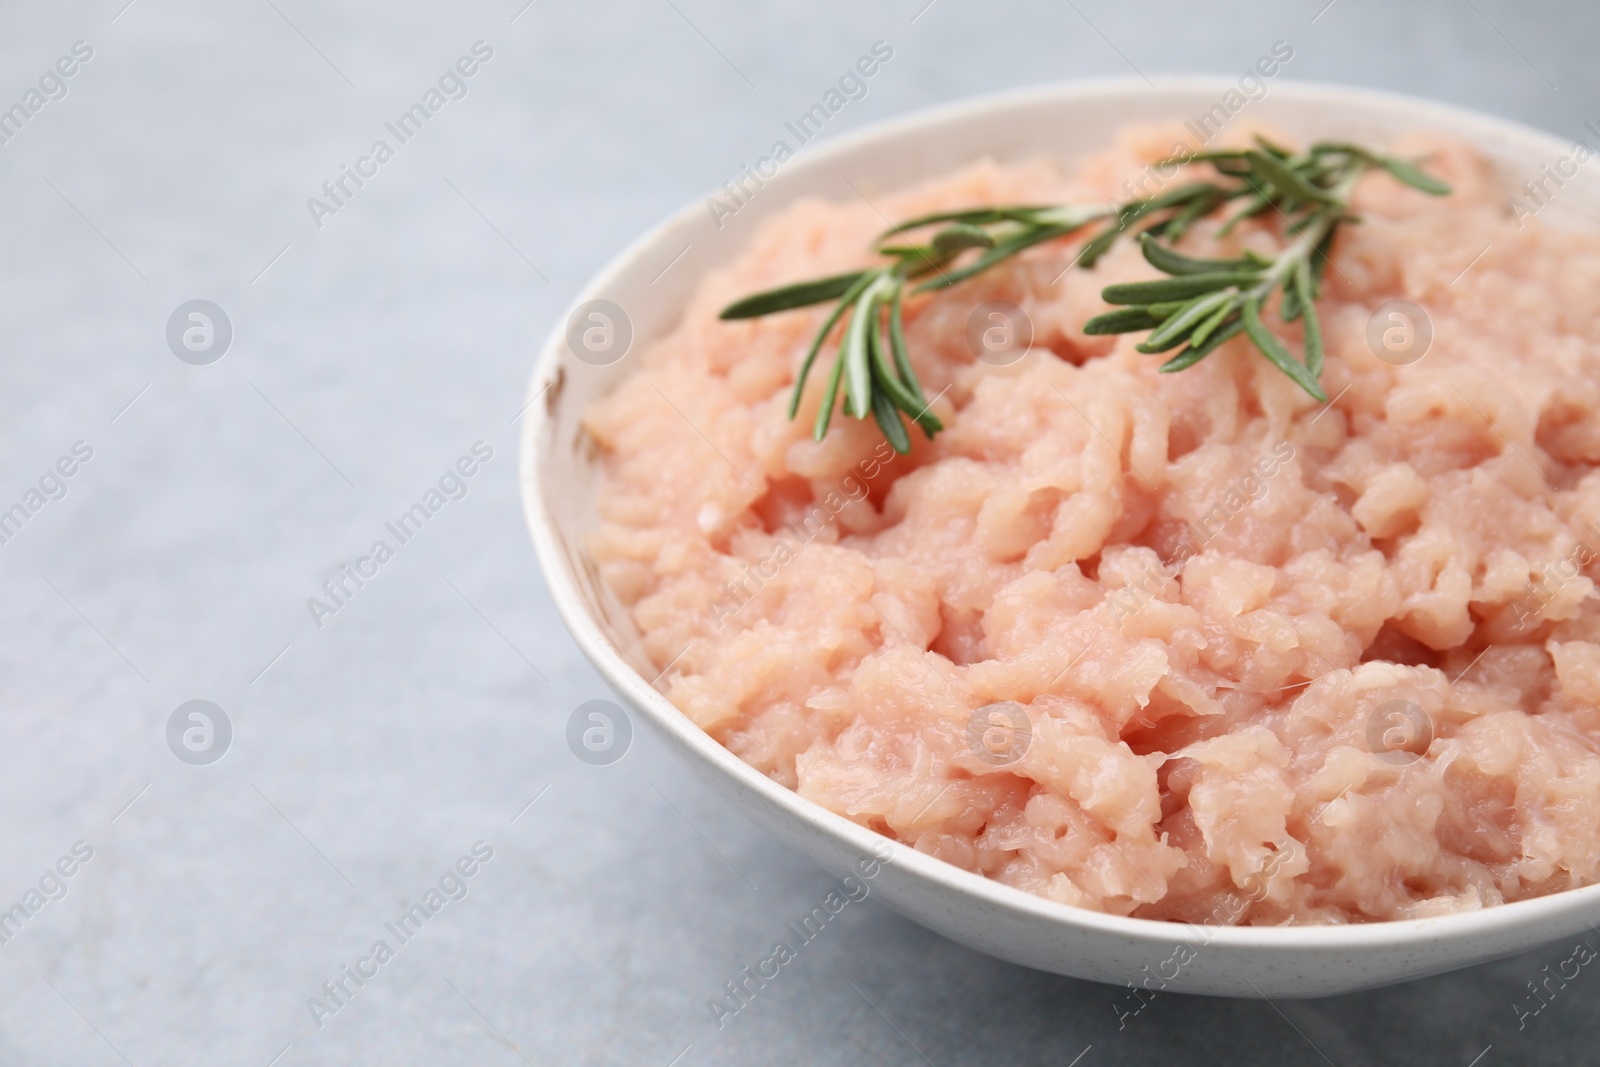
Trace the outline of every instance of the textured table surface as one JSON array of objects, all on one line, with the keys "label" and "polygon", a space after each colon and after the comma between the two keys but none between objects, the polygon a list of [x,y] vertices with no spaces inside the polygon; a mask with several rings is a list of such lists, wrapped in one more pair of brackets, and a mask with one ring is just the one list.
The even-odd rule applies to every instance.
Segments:
[{"label": "textured table surface", "polygon": [[[700,790],[644,730],[614,766],[582,764],[563,739],[574,706],[607,695],[550,607],[518,513],[514,423],[533,350],[583,280],[646,225],[732,176],[878,39],[895,51],[837,130],[979,92],[1088,75],[1241,71],[1278,39],[1295,48],[1284,76],[1388,87],[1464,104],[1575,137],[1600,108],[1593,5],[1460,2],[976,3],[971,0],[744,4],[726,0],[462,0],[434,5],[273,0],[71,0],[0,9],[0,108],[23,105],[0,147],[0,510],[22,503],[28,520],[0,548],[0,904],[37,905],[0,946],[0,1065],[585,1064],[1447,1064],[1592,1063],[1600,977],[1582,975],[1518,1030],[1526,981],[1570,954],[1570,945],[1403,987],[1303,1004],[1162,997],[1119,1030],[1111,989],[1014,968],[943,941],[869,900],[851,910],[720,1031],[705,1001],[827,891],[830,877]],[[385,530],[477,447],[480,458],[422,530],[401,543]],[[181,361],[166,336],[175,309],[198,298],[222,308],[233,336],[193,334]],[[212,701],[232,726],[223,759],[198,765],[225,744],[221,728],[168,745],[168,720],[188,700]],[[402,142],[385,128],[467,57],[425,127]],[[443,881],[439,911],[403,942],[386,926]],[[306,206],[347,164],[369,172],[322,212]],[[377,572],[333,601],[319,589],[348,563]],[[359,163],[383,137],[393,157]],[[361,564],[380,538],[394,557]]]}]

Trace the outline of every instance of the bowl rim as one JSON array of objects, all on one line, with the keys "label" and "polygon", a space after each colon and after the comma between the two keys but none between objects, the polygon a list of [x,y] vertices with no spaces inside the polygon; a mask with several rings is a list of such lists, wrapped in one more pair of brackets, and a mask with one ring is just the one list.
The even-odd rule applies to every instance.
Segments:
[{"label": "bowl rim", "polygon": [[[705,209],[702,196],[662,219],[620,250],[577,291],[546,337],[529,383],[519,449],[520,484],[525,516],[552,600],[582,651],[611,685],[661,731],[732,780],[813,830],[862,852],[890,847],[888,865],[999,909],[1056,925],[1151,944],[1192,944],[1285,954],[1332,949],[1398,948],[1535,929],[1585,913],[1600,922],[1600,883],[1473,910],[1419,918],[1287,926],[1209,925],[1115,915],[1053,901],[936,858],[853,822],[780,784],[743,761],[694,723],[626,661],[590,614],[544,504],[538,454],[552,416],[546,404],[535,403],[557,378],[565,358],[566,322],[578,306],[605,293],[640,257]],[[1122,76],[1067,80],[963,98],[871,122],[808,147],[789,168],[814,167],[849,154],[883,136],[914,133],[985,112],[1038,104],[1082,105],[1104,96],[1198,92],[1220,95],[1237,86],[1230,75],[1163,75],[1150,77]],[[1433,120],[1480,145],[1493,138],[1538,145],[1557,156],[1570,146],[1554,133],[1457,105],[1390,91],[1285,77],[1273,82],[1271,94],[1307,103],[1347,103],[1400,110],[1422,126]]]}]

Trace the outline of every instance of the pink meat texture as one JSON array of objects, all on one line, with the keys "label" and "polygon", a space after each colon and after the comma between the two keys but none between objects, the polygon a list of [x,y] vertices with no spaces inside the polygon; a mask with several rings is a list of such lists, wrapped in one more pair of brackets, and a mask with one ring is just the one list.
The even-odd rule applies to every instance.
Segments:
[{"label": "pink meat texture", "polygon": [[[1431,135],[1379,148],[1416,159],[1455,190],[1434,199],[1372,172],[1353,196],[1361,223],[1342,227],[1318,305],[1328,347],[1321,405],[1237,337],[1193,369],[1169,375],[1133,348],[1143,335],[1085,336],[1105,285],[1160,276],[1126,240],[1092,270],[1071,267],[1084,238],[1055,240],[952,289],[907,301],[910,357],[945,431],[896,457],[874,424],[837,413],[823,442],[810,437],[833,349],[826,349],[793,422],[785,411],[798,365],[828,305],[736,323],[717,320],[721,307],[756,290],[875,264],[872,243],[889,221],[962,206],[1122,201],[1173,148],[1177,127],[1130,129],[1078,171],[981,161],[911,188],[796,202],[762,224],[736,262],[704,277],[672,333],[635,352],[632,374],[584,418],[604,457],[599,526],[587,545],[608,587],[629,610],[672,703],[742,760],[819,805],[934,857],[1058,902],[1115,914],[1204,924],[1344,923],[1421,917],[1485,907],[1592,883],[1600,877],[1600,609],[1591,579],[1600,543],[1600,241],[1509,212],[1505,184],[1470,146]],[[1033,324],[1033,349],[1005,367],[974,358],[968,316],[990,299],[1019,304]],[[1397,298],[1425,307],[1434,335],[1426,357],[1404,366],[1368,342],[1375,309]],[[1218,239],[1219,218],[1201,223],[1179,246],[1193,256],[1272,255],[1286,243],[1278,224],[1261,217]],[[1282,325],[1274,307],[1265,321],[1298,352],[1300,324]]]}]

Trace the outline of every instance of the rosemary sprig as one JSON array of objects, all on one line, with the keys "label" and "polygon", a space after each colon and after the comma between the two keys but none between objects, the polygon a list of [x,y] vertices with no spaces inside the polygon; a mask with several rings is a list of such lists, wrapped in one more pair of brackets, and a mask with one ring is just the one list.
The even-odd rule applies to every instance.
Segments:
[{"label": "rosemary sprig", "polygon": [[[813,427],[816,440],[825,437],[842,389],[846,413],[859,420],[872,416],[891,445],[903,455],[911,448],[902,413],[931,438],[942,428],[914,373],[905,344],[902,308],[907,283],[924,278],[911,292],[946,289],[1038,244],[1099,225],[1074,262],[1089,269],[1125,234],[1137,234],[1143,255],[1168,278],[1105,287],[1101,297],[1119,308],[1091,318],[1083,328],[1090,335],[1151,330],[1137,350],[1152,354],[1183,347],[1159,368],[1170,373],[1191,367],[1241,332],[1260,353],[1314,398],[1327,401],[1320,384],[1324,348],[1315,305],[1337,228],[1352,218],[1348,198],[1360,176],[1375,167],[1431,195],[1445,195],[1450,188],[1408,162],[1345,143],[1323,142],[1298,155],[1259,138],[1255,148],[1200,153],[1166,163],[1210,163],[1219,180],[1190,182],[1154,196],[1104,208],[1075,206],[1005,206],[936,213],[905,221],[880,235],[877,251],[889,264],[759,292],[727,306],[719,317],[730,320],[757,317],[833,300],[837,305],[821,326],[799,368],[788,413],[794,419],[812,366],[836,324],[849,316]],[[1251,252],[1232,259],[1197,259],[1173,247],[1196,221],[1235,201],[1242,201],[1217,232],[1224,236],[1246,219],[1274,211],[1293,240],[1271,260]],[[1285,323],[1303,319],[1302,359],[1265,325],[1263,310],[1274,293],[1281,293],[1278,314]],[[939,226],[924,243],[902,243],[902,234]],[[972,249],[979,253],[960,267],[954,262]]]},{"label": "rosemary sprig", "polygon": [[[925,243],[881,243],[877,251],[892,261],[887,265],[778,288],[749,296],[725,308],[719,316],[726,320],[751,318],[834,300],[837,305],[820,327],[799,369],[787,414],[795,418],[809,373],[828,336],[846,312],[850,314],[813,428],[817,441],[826,435],[842,386],[846,413],[860,420],[872,415],[890,444],[904,455],[911,447],[901,413],[916,423],[930,440],[944,426],[932,412],[912,367],[904,339],[902,305],[907,282],[937,274],[914,290],[918,292],[953,285],[1026,248],[1070,233],[1110,210],[1021,206],[941,213],[910,220],[884,233],[879,242],[922,228],[944,223]],[[958,269],[945,270],[961,254],[972,249],[982,250],[973,261]]]},{"label": "rosemary sprig", "polygon": [[[799,368],[787,413],[795,418],[808,376],[828,336],[847,312],[850,316],[812,429],[816,441],[825,437],[843,386],[846,413],[860,420],[871,414],[891,446],[904,455],[912,447],[900,412],[916,423],[930,440],[943,427],[917,381],[905,344],[901,308],[908,282],[926,278],[912,293],[948,288],[1031,246],[1068,235],[1095,221],[1107,223],[1081,250],[1076,262],[1091,267],[1120,236],[1152,215],[1172,210],[1146,229],[1175,233],[1225,200],[1228,191],[1201,181],[1113,208],[1066,206],[1012,206],[937,213],[905,221],[880,235],[877,252],[893,260],[889,265],[817,279],[754,294],[725,307],[719,317],[725,320],[753,318],[833,300],[837,304],[818,331]],[[886,243],[908,232],[942,224],[925,243]],[[944,269],[969,248],[983,250],[964,267]]]},{"label": "rosemary sprig", "polygon": [[[1227,340],[1243,332],[1258,351],[1312,397],[1327,402],[1319,381],[1324,359],[1323,339],[1315,305],[1337,227],[1352,218],[1348,198],[1360,176],[1378,166],[1402,181],[1432,195],[1447,194],[1450,188],[1408,163],[1349,145],[1323,143],[1298,156],[1262,140],[1257,148],[1199,155],[1222,173],[1239,179],[1245,202],[1218,232],[1227,232],[1241,220],[1274,208],[1294,239],[1272,260],[1249,253],[1231,260],[1196,260],[1141,234],[1141,248],[1147,261],[1170,277],[1153,281],[1107,286],[1101,297],[1122,309],[1093,317],[1083,326],[1086,334],[1111,334],[1151,329],[1150,335],[1136,347],[1142,353],[1160,353],[1184,346],[1159,369],[1171,373],[1194,366]],[[1278,315],[1285,323],[1303,319],[1303,359],[1297,358],[1263,320],[1265,305],[1274,292],[1282,292]]]}]

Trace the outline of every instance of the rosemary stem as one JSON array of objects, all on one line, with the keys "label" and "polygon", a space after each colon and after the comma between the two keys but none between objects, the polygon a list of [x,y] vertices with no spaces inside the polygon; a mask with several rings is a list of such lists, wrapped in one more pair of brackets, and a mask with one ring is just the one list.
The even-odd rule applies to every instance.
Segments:
[{"label": "rosemary stem", "polygon": [[1279,253],[1259,284],[1251,289],[1247,295],[1252,299],[1265,300],[1276,287],[1287,283],[1301,260],[1308,260],[1326,236],[1348,213],[1348,198],[1356,183],[1368,167],[1364,165],[1354,168],[1328,191],[1336,201],[1318,210],[1297,235],[1294,242]]}]

